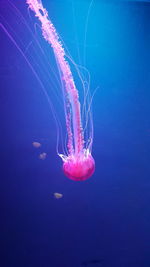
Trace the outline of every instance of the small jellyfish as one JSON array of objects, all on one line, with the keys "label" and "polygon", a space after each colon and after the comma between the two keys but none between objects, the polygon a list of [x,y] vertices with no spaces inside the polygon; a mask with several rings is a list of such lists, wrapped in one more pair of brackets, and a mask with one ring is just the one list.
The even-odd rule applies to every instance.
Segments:
[{"label": "small jellyfish", "polygon": [[42,147],[40,146],[42,145],[38,142],[33,142],[32,145],[36,148]]},{"label": "small jellyfish", "polygon": [[46,158],[47,154],[44,152],[39,155],[39,159],[44,160]]},{"label": "small jellyfish", "polygon": [[57,193],[54,193],[54,197],[57,199],[59,199],[63,197],[63,194],[59,193],[55,192]]}]

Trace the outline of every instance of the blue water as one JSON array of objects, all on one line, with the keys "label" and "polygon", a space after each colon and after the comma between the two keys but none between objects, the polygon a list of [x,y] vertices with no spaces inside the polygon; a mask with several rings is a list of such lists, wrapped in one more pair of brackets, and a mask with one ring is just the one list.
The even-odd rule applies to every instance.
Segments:
[{"label": "blue water", "polygon": [[[1,155],[0,168],[1,238],[1,248],[0,267],[78,267],[82,266],[93,267],[150,267],[150,261],[150,154],[150,3],[138,1],[94,1],[91,9],[88,22],[86,42],[86,64],[91,76],[91,93],[98,86],[93,102],[94,140],[92,153],[96,162],[96,171],[92,178],[82,183],[75,182],[66,178],[62,171],[62,162],[56,153],[56,133],[55,122],[46,99],[38,82],[31,70],[18,50],[1,28],[0,33],[0,149]],[[85,23],[90,1],[53,1],[43,0],[44,6],[48,9],[50,17],[61,35],[71,54],[77,63],[83,63]],[[37,54],[32,45],[26,48],[32,40],[31,35],[8,1],[0,0],[0,20],[22,49],[27,50],[27,55],[33,55],[31,61],[48,91],[58,82],[49,69],[49,79],[48,84],[44,75],[42,54]],[[30,28],[34,31],[33,25],[36,21],[32,12],[28,13],[25,1],[18,1],[12,1],[24,17]],[[56,66],[51,50],[41,36],[41,32],[37,28],[37,36],[51,64],[57,74]],[[56,95],[50,92],[51,99],[58,116],[64,123]],[[39,154],[45,152],[47,156],[44,161],[39,159]],[[31,144],[35,141],[40,142],[42,147],[36,148]],[[57,199],[53,196],[55,192],[61,193],[63,198]],[[38,60],[39,68],[34,62]]]}]

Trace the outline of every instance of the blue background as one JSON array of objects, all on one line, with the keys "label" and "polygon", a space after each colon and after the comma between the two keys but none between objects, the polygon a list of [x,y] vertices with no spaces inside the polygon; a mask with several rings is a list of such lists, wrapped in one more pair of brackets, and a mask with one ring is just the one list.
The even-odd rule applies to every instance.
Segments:
[{"label": "blue background", "polygon": [[[26,267],[30,266],[53,267],[78,267],[82,266],[121,267],[150,267],[150,261],[150,94],[150,3],[137,1],[94,1],[89,16],[86,44],[86,64],[91,76],[91,93],[98,86],[93,102],[94,137],[93,150],[93,156],[96,162],[96,169],[93,177],[84,182],[75,182],[68,179],[63,175],[61,159],[56,155],[56,132],[55,123],[46,98],[43,93],[40,85],[22,56],[15,46],[1,28],[0,31],[0,152],[1,157],[0,166],[1,239],[2,244],[0,262],[0,267]],[[61,35],[71,54],[77,63],[83,63],[84,57],[84,45],[85,23],[90,1],[53,1],[43,0],[44,6],[48,9],[50,17]],[[31,34],[10,2],[0,0],[0,21],[13,37],[24,52],[32,39]],[[28,12],[25,1],[16,1],[12,1],[24,17],[30,28],[34,31],[33,25],[36,21],[32,12]],[[57,99],[51,92],[52,88],[49,84],[57,83],[49,69],[49,82],[45,85],[58,116],[61,120],[61,114]],[[41,36],[41,31],[37,30],[37,37],[41,42],[52,67],[57,71],[51,50]],[[36,49],[31,62],[39,74],[40,79],[45,82],[43,66],[39,58],[39,69],[34,63],[39,55]],[[32,146],[33,141],[39,141],[43,145],[37,149]],[[47,152],[46,160],[39,160],[39,154],[43,152]],[[62,193],[63,197],[59,200],[53,197],[54,192]],[[32,56],[32,46],[27,51]],[[57,96],[62,93],[58,89]]]}]

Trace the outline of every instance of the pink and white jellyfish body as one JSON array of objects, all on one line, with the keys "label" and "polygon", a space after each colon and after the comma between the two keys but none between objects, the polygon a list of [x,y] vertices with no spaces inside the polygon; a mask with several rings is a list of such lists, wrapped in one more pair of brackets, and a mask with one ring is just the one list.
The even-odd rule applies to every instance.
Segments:
[{"label": "pink and white jellyfish body", "polygon": [[65,108],[66,124],[68,141],[67,142],[67,155],[59,154],[63,161],[63,170],[65,175],[69,178],[76,181],[82,181],[87,179],[94,173],[95,167],[95,162],[91,154],[92,139],[89,145],[86,144],[84,140],[84,132],[82,127],[80,105],[78,91],[76,88],[69,64],[66,59],[66,54],[58,35],[54,26],[48,17],[48,12],[43,6],[41,0],[26,0],[29,7],[35,14],[38,18],[41,23],[41,27],[43,36],[46,40],[51,46],[55,55],[56,60],[60,70],[62,81],[64,85],[65,91]]}]

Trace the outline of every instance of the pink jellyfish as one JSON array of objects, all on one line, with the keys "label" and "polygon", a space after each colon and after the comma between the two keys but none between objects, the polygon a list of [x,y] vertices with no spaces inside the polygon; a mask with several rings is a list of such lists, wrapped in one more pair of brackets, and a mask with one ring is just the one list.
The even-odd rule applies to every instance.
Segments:
[{"label": "pink jellyfish", "polygon": [[54,26],[48,17],[48,12],[43,6],[41,0],[26,0],[29,7],[35,14],[38,18],[41,23],[41,27],[43,36],[46,40],[51,46],[55,55],[56,61],[61,73],[62,83],[64,84],[65,92],[65,110],[67,133],[68,137],[67,146],[67,155],[59,154],[63,161],[63,170],[65,175],[69,178],[76,181],[82,181],[87,179],[93,175],[95,168],[95,162],[91,154],[92,140],[87,144],[84,140],[84,133],[81,120],[80,104],[79,99],[78,91],[76,88],[69,64],[66,59],[66,54],[58,35]]}]

